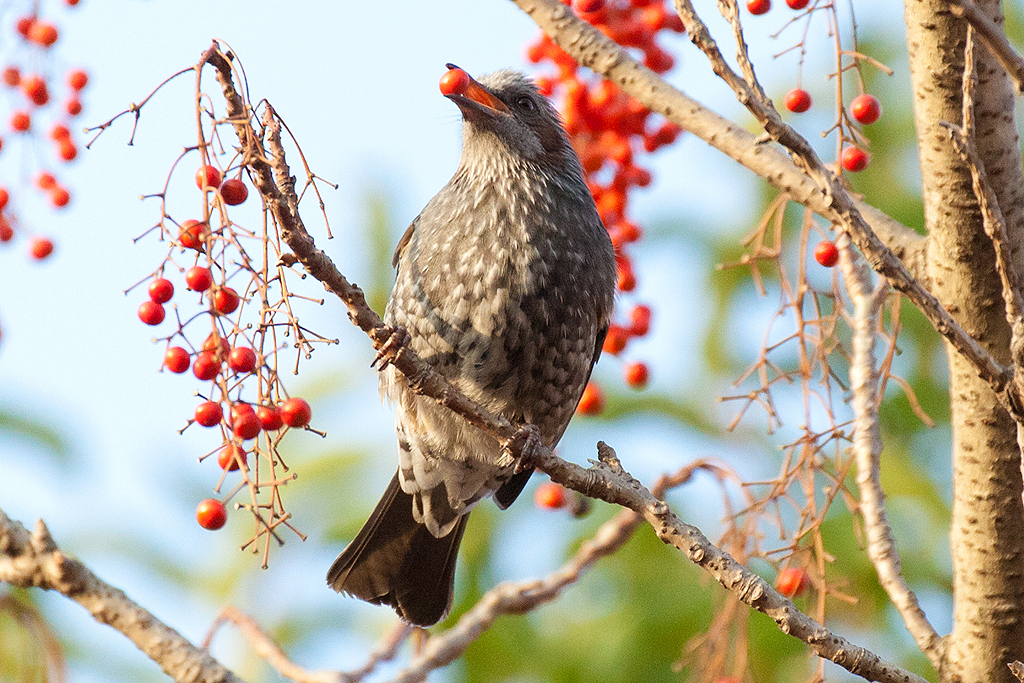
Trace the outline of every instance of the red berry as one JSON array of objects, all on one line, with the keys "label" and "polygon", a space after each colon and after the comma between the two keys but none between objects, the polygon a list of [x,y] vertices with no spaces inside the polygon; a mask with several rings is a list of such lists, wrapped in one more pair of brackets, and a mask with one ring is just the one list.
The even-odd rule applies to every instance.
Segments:
[{"label": "red berry", "polygon": [[311,408],[307,401],[301,398],[292,398],[285,401],[281,407],[281,416],[284,423],[291,427],[303,427],[309,424],[311,417]]},{"label": "red berry", "polygon": [[71,136],[70,130],[64,124],[56,124],[51,128],[50,135],[51,139],[56,141],[69,140]]},{"label": "red berry", "polygon": [[42,170],[36,177],[36,183],[39,188],[45,190],[50,190],[56,187],[57,182],[55,178],[51,173]]},{"label": "red berry", "polygon": [[226,339],[212,333],[204,341],[202,348],[203,351],[208,351],[214,353],[220,352],[218,359],[221,363],[226,360],[230,352],[230,345]]},{"label": "red berry", "polygon": [[196,266],[189,269],[186,273],[185,278],[188,289],[200,292],[205,291],[211,287],[213,283],[213,277],[211,272],[208,267]]},{"label": "red berry", "polygon": [[56,186],[51,189],[50,194],[50,200],[54,207],[59,208],[67,206],[70,202],[71,198],[70,192],[64,187]]},{"label": "red berry", "polygon": [[624,328],[615,324],[611,324],[604,341],[602,351],[612,355],[616,355],[624,349],[627,343],[629,334]]},{"label": "red berry", "polygon": [[257,415],[261,422],[263,429],[267,431],[272,431],[280,429],[285,425],[280,410],[277,406],[260,406],[257,410]]},{"label": "red berry", "polygon": [[164,278],[156,278],[148,285],[148,293],[151,300],[157,303],[162,304],[168,302],[173,297],[174,289],[173,283]]},{"label": "red berry", "polygon": [[200,404],[196,409],[195,414],[195,421],[199,424],[205,427],[212,427],[218,424],[223,417],[223,412],[220,404],[212,401],[208,401]]},{"label": "red berry", "polygon": [[10,120],[10,125],[11,129],[17,132],[26,132],[31,126],[31,118],[28,113],[21,111],[16,111],[12,113]]},{"label": "red berry", "polygon": [[74,6],[78,5],[80,0],[65,0],[65,4],[69,6]]},{"label": "red berry", "polygon": [[853,99],[850,105],[850,112],[854,119],[863,124],[871,124],[875,122],[880,118],[881,112],[881,104],[875,97],[869,94],[861,94]]},{"label": "red berry", "polygon": [[579,413],[585,415],[596,415],[603,411],[605,402],[604,396],[602,391],[598,385],[591,381],[586,386],[576,410]]},{"label": "red berry", "polygon": [[10,87],[15,87],[19,85],[20,81],[20,72],[18,68],[14,66],[8,66],[3,70],[2,75],[3,82]]},{"label": "red berry", "polygon": [[186,349],[177,346],[168,348],[165,354],[164,365],[169,371],[178,374],[184,373],[189,368],[190,360],[190,355]]},{"label": "red berry", "polygon": [[45,105],[49,100],[49,95],[46,82],[42,77],[36,74],[32,74],[22,79],[20,85],[21,89],[25,96],[38,106]]},{"label": "red berry", "polygon": [[82,110],[82,105],[80,100],[76,97],[71,97],[65,103],[65,109],[68,115],[74,117],[80,114]]},{"label": "red berry", "polygon": [[844,149],[841,156],[842,166],[847,170],[853,172],[859,172],[865,169],[868,165],[870,161],[870,155],[860,147],[850,146]]},{"label": "red berry", "polygon": [[545,482],[536,489],[534,497],[535,503],[538,507],[549,509],[559,509],[565,506],[567,501],[567,497],[565,489],[560,485],[553,482]]},{"label": "red berry", "polygon": [[256,415],[254,410],[250,404],[236,404],[232,409],[232,429],[234,434],[244,440],[254,439],[262,429],[262,423]]},{"label": "red berry", "polygon": [[197,171],[195,181],[200,190],[215,189],[220,186],[222,177],[219,169],[211,165],[207,165],[202,167]]},{"label": "red berry", "polygon": [[577,13],[583,14],[599,12],[605,5],[605,0],[573,0],[573,7]]},{"label": "red berry", "polygon": [[200,526],[208,530],[217,530],[221,528],[225,525],[227,518],[227,512],[223,503],[215,499],[205,499],[197,506],[196,513],[196,519]]},{"label": "red berry", "polygon": [[786,4],[793,10],[800,10],[805,8],[809,4],[809,0],[786,0]]},{"label": "red berry", "polygon": [[18,33],[27,38],[32,27],[36,20],[34,16],[24,16],[17,19],[15,26]]},{"label": "red berry", "polygon": [[66,162],[72,161],[77,157],[78,151],[77,146],[71,141],[67,139],[59,141],[58,153],[62,160]]},{"label": "red berry", "polygon": [[747,0],[747,8],[750,13],[754,15],[762,15],[768,12],[771,8],[771,0]]},{"label": "red berry", "polygon": [[45,22],[36,21],[30,26],[27,37],[29,40],[45,47],[50,47],[58,40],[59,36],[57,28],[52,24]]},{"label": "red berry", "polygon": [[213,296],[213,302],[215,311],[222,315],[226,315],[235,311],[239,307],[240,298],[236,291],[232,288],[228,287],[222,287],[217,289]]},{"label": "red berry", "polygon": [[78,69],[68,72],[66,79],[68,86],[74,90],[79,91],[85,88],[89,80],[88,75],[85,71]]},{"label": "red berry", "polygon": [[165,311],[163,306],[159,303],[152,301],[145,301],[139,307],[138,312],[138,316],[141,321],[148,325],[158,325],[165,319]]},{"label": "red berry", "polygon": [[831,268],[837,264],[839,259],[839,253],[835,244],[830,241],[822,241],[815,247],[814,254],[815,260],[822,266]]},{"label": "red berry", "polygon": [[472,80],[468,74],[463,70],[458,68],[449,69],[441,78],[439,85],[441,93],[446,96],[457,95],[463,94],[469,86]]},{"label": "red berry", "polygon": [[631,326],[628,332],[634,336],[643,336],[647,334],[649,330],[652,313],[650,308],[645,305],[637,305],[632,310],[630,314]]},{"label": "red berry", "polygon": [[221,361],[217,359],[215,353],[210,351],[203,351],[197,357],[193,365],[193,372],[196,377],[202,381],[210,381],[216,378],[221,368]]},{"label": "red berry", "polygon": [[810,95],[807,91],[800,88],[794,88],[787,93],[785,97],[785,105],[788,110],[795,113],[802,113],[807,111],[812,105],[812,99]]},{"label": "red berry", "polygon": [[33,237],[30,242],[30,253],[32,257],[37,260],[43,260],[50,256],[54,249],[54,244],[50,239],[41,237]]},{"label": "red berry", "polygon": [[236,347],[230,351],[227,362],[230,368],[239,373],[250,373],[254,371],[256,367],[257,358],[253,349],[245,347]]},{"label": "red berry", "polygon": [[0,211],[2,211],[7,205],[9,201],[9,194],[8,190],[4,187],[0,185]]},{"label": "red berry", "polygon": [[0,215],[0,243],[8,242],[14,238],[14,231],[8,220],[4,217]]},{"label": "red berry", "polygon": [[809,583],[809,575],[803,568],[795,567],[787,567],[779,572],[776,583],[777,590],[783,595],[790,598],[800,596],[806,589]]},{"label": "red berry", "polygon": [[185,248],[190,248],[199,251],[203,251],[203,240],[208,233],[206,224],[192,219],[188,219],[181,223],[178,239],[179,243]]},{"label": "red berry", "polygon": [[233,206],[238,205],[246,201],[248,194],[248,190],[245,184],[241,179],[234,178],[224,181],[220,188],[221,196],[225,203]]},{"label": "red berry", "polygon": [[625,381],[629,386],[639,389],[645,387],[649,379],[649,370],[647,365],[642,362],[630,362],[624,368],[624,377]]},{"label": "red berry", "polygon": [[234,471],[238,470],[240,466],[247,469],[247,461],[245,449],[236,444],[229,444],[220,449],[217,460],[218,464],[221,468],[230,471]]}]

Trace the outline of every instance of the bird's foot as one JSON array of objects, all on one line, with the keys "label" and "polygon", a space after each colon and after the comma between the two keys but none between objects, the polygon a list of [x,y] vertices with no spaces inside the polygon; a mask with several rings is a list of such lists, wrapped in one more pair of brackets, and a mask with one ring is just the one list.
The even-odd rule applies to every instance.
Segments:
[{"label": "bird's foot", "polygon": [[519,427],[513,436],[505,441],[502,445],[505,453],[515,464],[514,475],[534,467],[534,462],[543,446],[539,430],[534,424],[528,424]]},{"label": "bird's foot", "polygon": [[386,367],[392,363],[399,353],[408,343],[411,337],[403,327],[397,326],[389,328],[388,336],[378,349],[378,351],[370,367],[376,367],[379,371],[383,371]]}]

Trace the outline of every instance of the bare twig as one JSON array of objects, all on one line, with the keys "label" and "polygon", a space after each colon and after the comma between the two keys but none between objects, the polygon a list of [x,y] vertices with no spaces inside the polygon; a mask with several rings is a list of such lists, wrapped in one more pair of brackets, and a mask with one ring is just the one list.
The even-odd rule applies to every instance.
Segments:
[{"label": "bare twig", "polygon": [[868,554],[878,574],[880,583],[897,609],[918,646],[937,670],[941,668],[942,640],[928,620],[902,574],[902,563],[885,509],[885,496],[881,481],[880,457],[882,450],[879,416],[879,373],[875,358],[876,332],[887,292],[884,282],[872,292],[868,269],[858,261],[846,235],[840,235],[836,242],[840,252],[840,266],[854,309],[852,319],[852,355],[849,372],[854,416],[854,431],[851,448],[857,463],[857,484],[859,492],[859,507],[864,523]]},{"label": "bare twig", "polygon": [[80,562],[65,555],[57,546],[44,523],[39,521],[31,535],[20,522],[9,519],[0,509],[0,581],[22,587],[32,587],[56,591],[82,605],[99,622],[109,625],[126,636],[170,677],[180,683],[214,682],[219,683],[234,683],[242,681],[217,661],[205,650],[197,647],[117,589],[102,581]]}]

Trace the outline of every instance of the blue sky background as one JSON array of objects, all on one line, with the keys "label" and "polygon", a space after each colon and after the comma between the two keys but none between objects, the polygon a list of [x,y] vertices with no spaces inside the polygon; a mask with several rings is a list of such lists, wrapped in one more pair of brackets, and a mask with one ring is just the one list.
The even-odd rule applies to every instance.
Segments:
[{"label": "blue sky background", "polygon": [[[123,118],[60,175],[75,197],[69,211],[54,213],[27,190],[14,198],[30,229],[55,238],[57,253],[41,265],[24,257],[24,241],[0,249],[0,407],[55,426],[71,440],[79,465],[72,477],[30,444],[0,435],[0,508],[25,524],[44,517],[58,538],[77,538],[73,552],[190,638],[200,639],[217,606],[169,591],[166,584],[133,569],[130,551],[88,545],[97,529],[135,532],[153,540],[153,548],[202,573],[210,565],[255,561],[237,552],[234,537],[202,531],[179,501],[204,497],[215,480],[193,455],[211,449],[210,436],[195,430],[176,435],[194,408],[194,378],[158,373],[162,351],[134,313],[144,293],[123,291],[155,270],[166,250],[153,239],[131,243],[158,220],[158,204],[138,197],[159,191],[174,160],[195,138],[190,75],[163,89],[143,111],[134,146],[129,147],[130,117]],[[460,145],[459,113],[436,89],[446,62],[455,62],[474,75],[509,66],[526,69],[524,49],[539,29],[507,0],[369,3],[158,0],[84,0],[72,11],[51,0],[42,5],[63,32],[50,67],[57,73],[80,65],[91,73],[80,124],[97,125],[146,96],[164,77],[193,64],[214,37],[225,41],[242,60],[253,99],[269,99],[299,140],[314,172],[340,186],[323,192],[335,239],[313,234],[351,280],[365,280],[366,192],[384,191],[399,232],[455,171]],[[654,305],[655,323],[651,336],[632,347],[631,356],[651,361],[654,390],[687,390],[706,382],[695,363],[706,314],[702,299],[713,263],[680,241],[636,249],[637,299]],[[316,426],[328,430],[328,444],[307,433],[288,437],[296,452],[344,446],[386,449],[392,438],[390,411],[378,405],[368,341],[348,323],[341,305],[329,299],[323,307],[308,306],[309,326],[341,344],[319,350],[288,385],[295,393],[319,396],[332,381],[355,382],[354,398],[315,405]],[[757,186],[752,176],[697,140],[686,137],[652,161],[656,184],[635,196],[630,210],[642,225],[682,220],[689,230],[732,232],[755,219]],[[323,589],[322,577],[339,547],[324,544],[316,521],[310,541],[285,545],[254,583],[226,590],[233,600],[262,590],[261,617],[305,606],[314,613],[328,608],[341,625],[360,616],[386,623],[384,612],[340,599]],[[702,438],[655,423],[618,429],[620,457],[644,480],[712,448]],[[679,38],[671,81],[720,113],[737,117],[740,107],[685,38]],[[784,25],[782,4],[768,15],[746,24],[768,93],[780,99],[796,78],[795,57],[768,58],[791,43],[762,39]],[[32,161],[50,154],[45,140],[35,149],[5,136],[0,179],[12,187],[31,175]],[[53,598],[47,602],[102,652],[125,652],[123,638],[91,623],[78,607]],[[362,641],[342,649],[327,641],[302,654],[308,667],[344,667],[358,664]],[[581,462],[608,431],[585,423],[572,426],[562,444],[566,456]],[[813,43],[803,87],[826,99],[831,88],[821,75],[830,56],[824,36]],[[509,576],[529,576],[555,567],[562,551],[553,544],[510,562]],[[895,3],[874,2],[859,11],[860,31],[903,28]],[[800,126],[827,156],[834,145],[815,134],[829,125],[832,111],[810,112]],[[187,192],[194,164],[186,163],[175,182],[182,208],[197,195]],[[753,313],[750,338],[736,337],[738,347],[759,342],[764,318]],[[0,59],[22,58],[8,31],[0,40]],[[708,388],[707,410],[717,416],[732,415],[713,401],[725,386]],[[320,230],[315,204],[303,212],[308,225]],[[381,491],[357,491],[368,507]],[[570,526],[544,520],[563,539]],[[714,27],[712,2],[698,4]],[[250,196],[250,224],[257,224],[258,210]],[[614,358],[600,372],[618,376]],[[383,462],[381,488],[394,464]],[[698,522],[714,522],[718,513],[696,516]],[[0,112],[12,95],[0,91]],[[319,513],[311,502],[306,519]]]}]

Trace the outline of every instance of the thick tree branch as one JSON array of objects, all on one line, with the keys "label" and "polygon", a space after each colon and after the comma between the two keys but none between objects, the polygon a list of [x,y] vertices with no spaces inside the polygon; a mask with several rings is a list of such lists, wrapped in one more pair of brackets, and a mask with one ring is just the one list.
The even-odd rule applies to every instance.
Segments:
[{"label": "thick tree branch", "polygon": [[10,520],[0,509],[0,581],[21,587],[32,587],[56,591],[82,605],[98,622],[109,625],[123,634],[178,683],[236,683],[242,681],[212,657],[208,651],[197,647],[129,598],[121,591],[102,581],[79,561],[67,556],[57,547],[44,523],[40,520],[31,535],[20,522]]},{"label": "thick tree branch", "polygon": [[1014,50],[1007,37],[1003,26],[998,25],[982,12],[978,6],[971,0],[950,0],[949,10],[954,15],[965,20],[972,26],[994,57],[1014,81],[1018,94],[1024,93],[1024,59]]},{"label": "thick tree branch", "polygon": [[881,482],[880,459],[883,447],[879,422],[880,379],[875,357],[876,336],[887,291],[884,282],[872,291],[868,269],[857,259],[846,234],[836,240],[841,255],[840,264],[845,283],[854,307],[853,318],[852,354],[849,373],[854,417],[853,434],[851,449],[857,464],[857,484],[859,495],[859,510],[863,518],[867,543],[866,551],[878,574],[880,584],[886,591],[918,646],[937,670],[941,670],[942,640],[927,618],[902,574],[902,563],[885,509],[885,496]]}]

